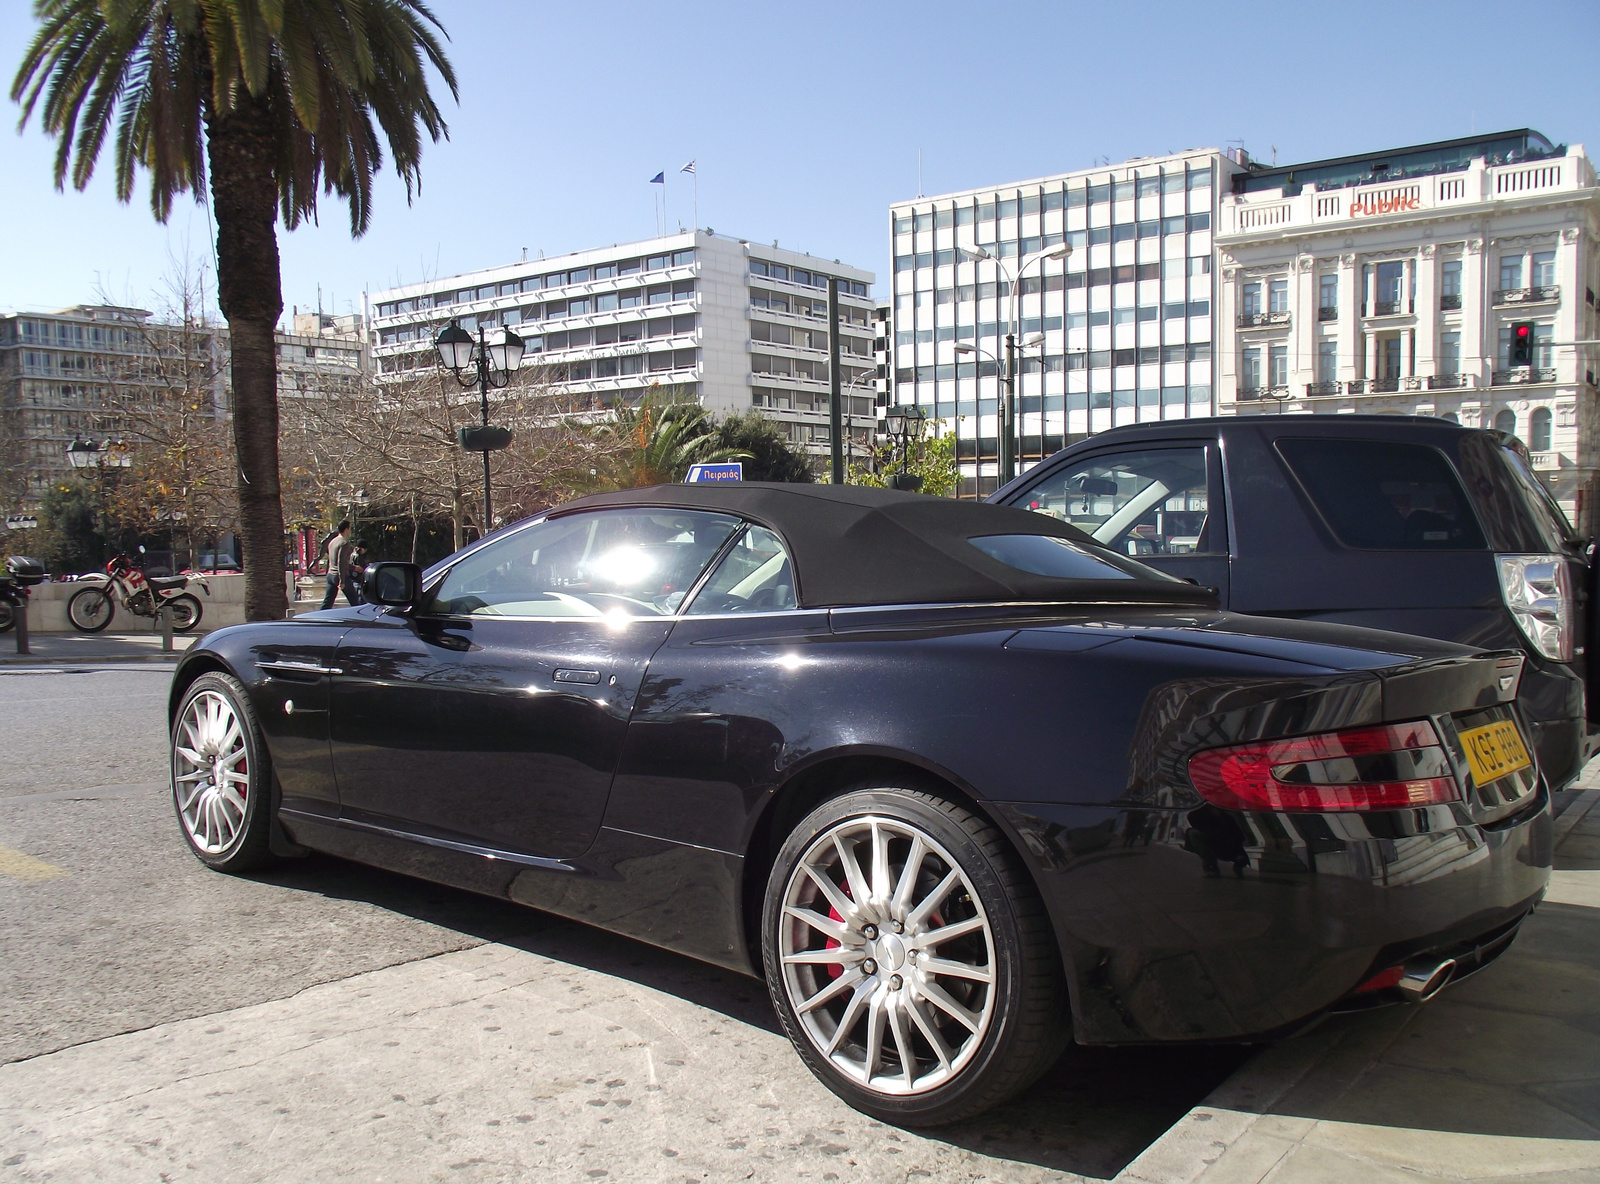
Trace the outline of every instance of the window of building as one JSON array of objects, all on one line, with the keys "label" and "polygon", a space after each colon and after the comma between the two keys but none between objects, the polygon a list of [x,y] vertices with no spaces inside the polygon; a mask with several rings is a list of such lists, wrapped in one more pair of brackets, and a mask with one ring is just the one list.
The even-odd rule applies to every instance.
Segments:
[{"label": "window of building", "polygon": [[1520,289],[1523,285],[1523,257],[1519,255],[1504,255],[1500,257],[1500,279],[1499,286],[1501,290],[1514,289]]},{"label": "window of building", "polygon": [[1503,408],[1496,414],[1494,422],[1496,429],[1507,434],[1516,435],[1516,414],[1511,408]]},{"label": "window of building", "polygon": [[522,282],[522,291],[527,292],[539,290],[543,287],[543,277],[539,276],[525,278]]},{"label": "window of building", "polygon": [[[676,267],[694,263],[694,252],[691,248],[673,252],[672,261],[672,265]],[[600,278],[597,269],[596,278]]]},{"label": "window of building", "polygon": [[1247,390],[1258,390],[1262,385],[1262,352],[1259,346],[1251,346],[1243,350],[1240,374],[1240,386]]},{"label": "window of building", "polygon": [[613,278],[617,275],[617,267],[615,263],[596,266],[592,270],[594,280]]},{"label": "window of building", "polygon": [[1376,266],[1374,276],[1374,315],[1390,315],[1400,312],[1404,283],[1404,263],[1399,261],[1382,262]]},{"label": "window of building", "polygon": [[1288,382],[1287,351],[1287,344],[1272,344],[1269,349],[1269,385],[1276,387],[1286,387]]},{"label": "window of building", "polygon": [[1188,260],[1187,274],[1192,277],[1207,275],[1211,274],[1211,260],[1208,254],[1204,256],[1192,256]]},{"label": "window of building", "polygon": [[1461,357],[1461,335],[1459,331],[1445,331],[1440,334],[1438,373],[1442,375],[1456,375],[1460,373]]},{"label": "window of building", "polygon": [[1530,419],[1530,438],[1528,442],[1530,452],[1550,452],[1552,444],[1552,414],[1549,408],[1540,407],[1533,410]]},{"label": "window of building", "polygon": [[1205,212],[1189,214],[1187,221],[1187,229],[1191,232],[1205,231],[1210,229],[1210,212]]},{"label": "window of building", "polygon": [[1465,493],[1445,457],[1434,448],[1389,442],[1321,439],[1280,439],[1278,449],[1335,535],[1348,547],[1385,550],[1443,549],[1481,549],[1486,545]]},{"label": "window of building", "polygon": [[660,255],[647,257],[643,268],[647,271],[663,269],[669,266],[670,262],[670,256],[664,254]]},{"label": "window of building", "polygon": [[1243,285],[1241,295],[1241,311],[1243,316],[1255,316],[1260,314],[1262,310],[1262,286],[1260,282],[1253,281]]},{"label": "window of building", "polygon": [[1462,260],[1449,260],[1442,263],[1440,271],[1440,285],[1441,309],[1459,309],[1462,292]]},{"label": "window of building", "polygon": [[1332,383],[1337,381],[1338,375],[1337,350],[1337,342],[1333,340],[1323,340],[1318,343],[1317,372],[1317,382],[1322,383]]},{"label": "window of building", "polygon": [[1274,313],[1287,313],[1289,306],[1289,286],[1287,278],[1275,278],[1269,282],[1269,312]]},{"label": "window of building", "polygon": [[1554,286],[1556,282],[1555,273],[1555,250],[1536,252],[1532,255],[1532,285],[1536,287],[1545,287]]},{"label": "window of building", "polygon": [[1320,277],[1318,290],[1319,304],[1319,319],[1326,320],[1336,319],[1338,304],[1338,274],[1325,274]]}]

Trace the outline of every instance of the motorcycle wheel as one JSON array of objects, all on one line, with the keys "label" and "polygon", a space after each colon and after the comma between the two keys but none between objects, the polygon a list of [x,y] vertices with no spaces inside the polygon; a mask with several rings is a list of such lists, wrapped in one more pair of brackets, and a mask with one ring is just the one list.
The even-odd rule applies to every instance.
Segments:
[{"label": "motorcycle wheel", "polygon": [[16,620],[15,608],[8,602],[0,601],[0,633],[5,633],[14,627]]},{"label": "motorcycle wheel", "polygon": [[67,608],[68,619],[76,630],[86,633],[100,632],[109,625],[114,615],[115,605],[106,589],[98,587],[91,587],[75,592],[68,601]]},{"label": "motorcycle wheel", "polygon": [[165,602],[171,615],[173,632],[185,633],[191,631],[199,624],[203,611],[202,606],[195,596],[185,593],[171,598]]}]

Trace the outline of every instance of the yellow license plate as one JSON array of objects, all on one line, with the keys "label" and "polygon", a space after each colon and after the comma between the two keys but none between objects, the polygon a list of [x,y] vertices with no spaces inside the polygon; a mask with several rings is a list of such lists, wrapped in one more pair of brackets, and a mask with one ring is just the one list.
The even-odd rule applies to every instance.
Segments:
[{"label": "yellow license plate", "polygon": [[1530,766],[1531,759],[1514,722],[1509,720],[1502,720],[1483,726],[1462,731],[1459,735],[1470,767],[1477,783],[1483,785]]}]

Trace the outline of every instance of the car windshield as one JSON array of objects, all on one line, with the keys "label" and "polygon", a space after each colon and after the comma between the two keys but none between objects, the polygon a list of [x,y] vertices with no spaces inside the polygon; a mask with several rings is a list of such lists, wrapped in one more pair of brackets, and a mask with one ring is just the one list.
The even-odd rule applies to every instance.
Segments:
[{"label": "car windshield", "polygon": [[976,536],[967,541],[989,557],[1007,566],[1034,574],[1072,580],[1139,579],[1179,582],[1176,578],[1116,554],[1108,549],[1080,544],[1057,536],[1024,534]]},{"label": "car windshield", "polygon": [[689,510],[629,509],[575,514],[534,524],[491,542],[457,562],[432,594],[423,611],[441,615],[548,617],[552,616],[659,615],[672,613],[739,521],[733,516]]}]

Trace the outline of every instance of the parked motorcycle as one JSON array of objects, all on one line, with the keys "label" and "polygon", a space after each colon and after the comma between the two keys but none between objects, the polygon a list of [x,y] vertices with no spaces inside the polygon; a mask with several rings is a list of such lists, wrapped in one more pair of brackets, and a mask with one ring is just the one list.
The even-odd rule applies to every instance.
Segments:
[{"label": "parked motorcycle", "polygon": [[18,614],[25,612],[30,588],[42,582],[45,577],[44,566],[38,560],[23,556],[11,556],[6,559],[4,575],[0,575],[0,634],[9,631],[16,625]]},{"label": "parked motorcycle", "polygon": [[110,624],[118,605],[140,617],[155,618],[163,604],[168,608],[174,632],[190,632],[200,623],[203,609],[199,599],[184,590],[192,581],[209,595],[209,586],[203,577],[149,577],[125,555],[118,554],[107,564],[105,577],[86,577],[94,582],[72,594],[67,603],[67,615],[72,626],[80,632],[91,633],[103,630]]}]

